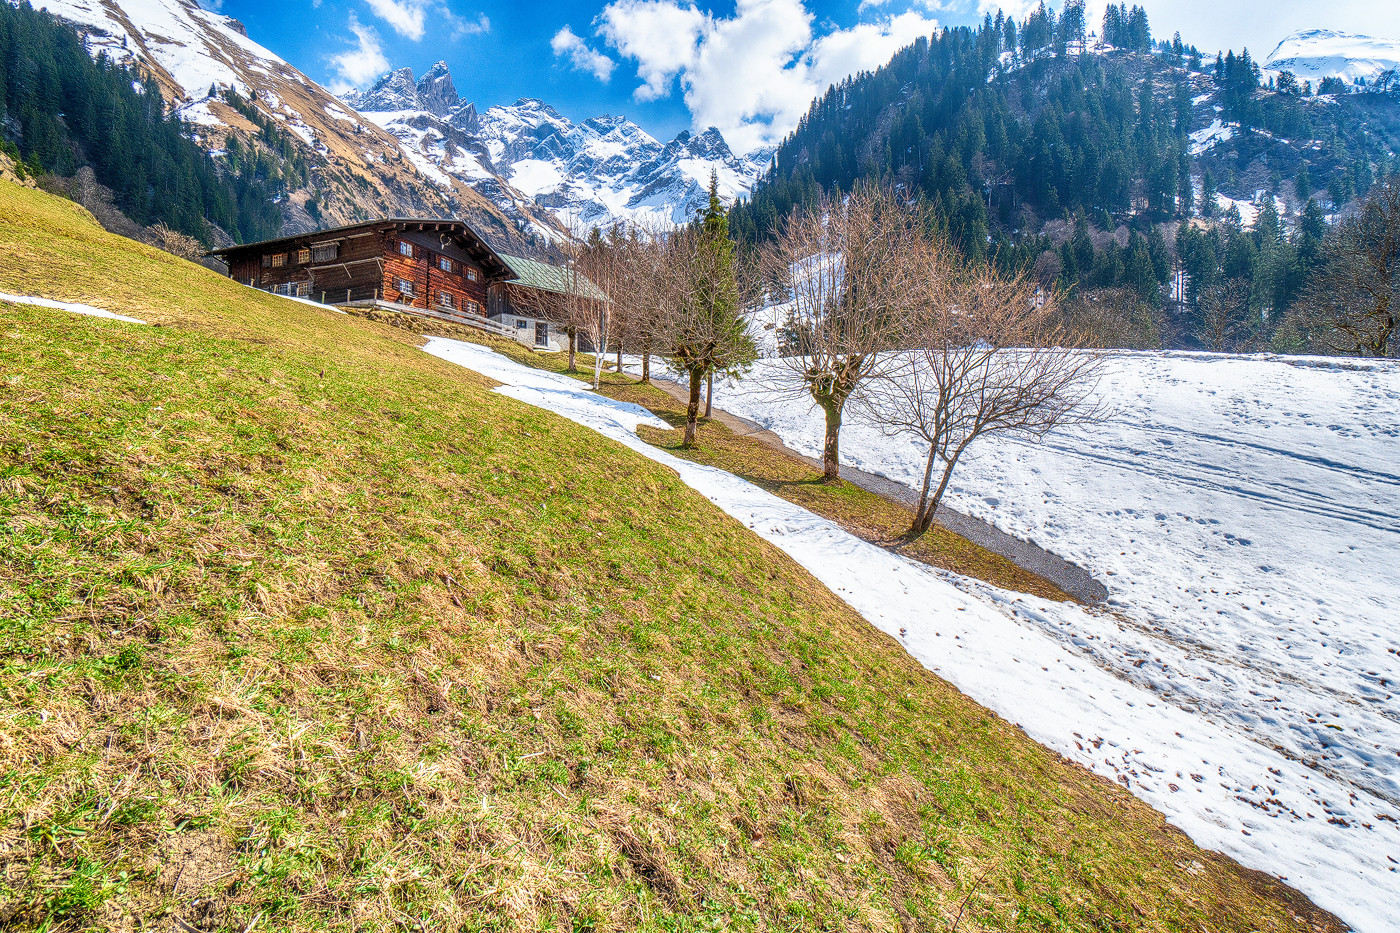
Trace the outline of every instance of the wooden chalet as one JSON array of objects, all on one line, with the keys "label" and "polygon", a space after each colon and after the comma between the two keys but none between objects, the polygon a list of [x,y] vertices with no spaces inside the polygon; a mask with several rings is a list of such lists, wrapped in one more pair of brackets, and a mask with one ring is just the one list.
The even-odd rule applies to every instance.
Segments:
[{"label": "wooden chalet", "polygon": [[[562,328],[538,316],[535,303],[524,299],[520,290],[543,287],[553,291],[564,279],[564,271],[544,263],[512,257],[509,263],[459,219],[390,218],[215,250],[228,265],[230,277],[246,285],[279,294],[335,306],[376,307],[461,323],[499,334],[540,349],[558,349]],[[606,296],[589,281],[590,292],[605,302]]]}]

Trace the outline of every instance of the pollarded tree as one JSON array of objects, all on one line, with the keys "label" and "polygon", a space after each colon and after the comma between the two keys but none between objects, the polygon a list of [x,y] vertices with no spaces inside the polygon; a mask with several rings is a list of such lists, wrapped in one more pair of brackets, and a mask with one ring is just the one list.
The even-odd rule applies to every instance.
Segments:
[{"label": "pollarded tree", "polygon": [[970,273],[958,273],[956,255],[935,241],[927,249],[922,263],[930,278],[947,284],[931,291],[919,317],[917,343],[896,355],[897,367],[875,382],[864,400],[870,414],[887,432],[914,435],[929,447],[916,514],[907,535],[914,540],[928,531],[960,458],[977,439],[997,435],[1039,440],[1054,429],[1097,422],[1107,413],[1092,397],[1103,366],[1098,353],[1066,347],[1066,336],[1054,328],[1054,301],[1046,302],[1037,282],[1025,273],[1005,277],[986,267]]},{"label": "pollarded tree", "polygon": [[918,261],[929,220],[923,207],[912,206],[888,189],[863,184],[844,200],[826,199],[810,210],[793,212],[779,237],[766,248],[764,259],[768,281],[778,284],[791,309],[785,331],[792,336],[781,359],[786,390],[807,395],[824,411],[823,471],[826,482],[839,482],[839,440],[846,404],[882,369],[882,354],[902,348],[906,326],[930,284],[920,273]]}]

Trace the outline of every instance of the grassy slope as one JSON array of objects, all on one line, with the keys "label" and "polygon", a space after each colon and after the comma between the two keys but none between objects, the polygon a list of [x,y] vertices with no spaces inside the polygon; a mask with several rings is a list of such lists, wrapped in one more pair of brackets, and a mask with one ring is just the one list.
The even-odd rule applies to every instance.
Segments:
[{"label": "grassy slope", "polygon": [[959,929],[1293,930],[1328,921],[1286,888],[1194,847],[1124,791],[1059,760],[919,666],[795,566],[656,466],[579,428],[488,392],[485,381],[415,350],[413,334],[260,294],[99,230],[66,201],[0,184],[0,290],[99,303],[163,326],[140,327],[0,304],[0,928],[171,929],[171,913],[197,929],[669,929],[946,929],[963,910]]},{"label": "grassy slope", "polygon": [[[1073,597],[1045,579],[939,525],[914,543],[904,538],[914,511],[851,483],[827,484],[820,472],[790,452],[778,450],[754,438],[738,435],[716,419],[700,418],[696,447],[684,448],[681,435],[686,419],[685,405],[657,385],[642,383],[630,375],[603,371],[599,391],[606,396],[645,407],[673,426],[671,431],[642,426],[639,435],[673,455],[731,472],[778,496],[832,520],[859,537],[935,567],[978,579],[1002,588],[1059,601],[1074,601]],[[419,334],[434,334],[485,344],[526,365],[574,377],[592,385],[592,355],[580,354],[576,370],[569,373],[566,354],[538,354],[519,344],[485,339],[479,330],[394,312],[356,312]]]}]

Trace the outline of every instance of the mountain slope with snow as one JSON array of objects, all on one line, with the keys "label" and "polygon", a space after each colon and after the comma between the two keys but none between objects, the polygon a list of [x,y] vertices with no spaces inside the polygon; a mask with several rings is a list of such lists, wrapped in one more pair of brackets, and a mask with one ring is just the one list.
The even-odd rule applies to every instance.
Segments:
[{"label": "mountain slope with snow", "polygon": [[1290,71],[1300,79],[1316,82],[1327,77],[1339,78],[1348,84],[1371,83],[1382,73],[1400,68],[1400,42],[1324,29],[1295,32],[1279,43],[1263,66],[1272,71]]},{"label": "mountain slope with snow", "polygon": [[[247,151],[260,149],[281,160],[255,118],[288,135],[306,167],[306,185],[293,184],[281,205],[288,233],[385,214],[461,215],[485,235],[515,249],[527,248],[536,233],[556,230],[553,220],[523,204],[510,203],[506,210],[426,163],[419,165],[394,137],[361,116],[274,53],[248,37],[239,21],[201,8],[194,0],[34,0],[33,5],[77,26],[91,52],[151,73],[169,102],[208,150],[225,158],[231,136]],[[242,111],[228,96],[231,90],[244,102]]]},{"label": "mountain slope with snow", "polygon": [[720,194],[730,200],[746,195],[767,167],[771,152],[763,149],[743,156],[735,155],[716,128],[695,135],[685,131],[664,145],[626,117],[606,115],[575,123],[541,100],[526,98],[508,106],[494,106],[479,114],[473,104],[458,96],[446,64],[439,61],[416,83],[411,70],[405,67],[386,74],[367,91],[348,94],[342,100],[397,137],[416,161],[422,160],[499,202],[519,197],[568,221],[590,226],[623,219],[668,223],[682,223],[704,204],[711,172],[718,176]]}]

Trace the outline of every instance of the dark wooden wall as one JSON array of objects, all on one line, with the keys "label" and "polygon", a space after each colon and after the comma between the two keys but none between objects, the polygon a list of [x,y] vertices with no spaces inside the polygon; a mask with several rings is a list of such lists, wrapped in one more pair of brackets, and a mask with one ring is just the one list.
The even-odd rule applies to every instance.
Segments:
[{"label": "dark wooden wall", "polygon": [[[435,243],[431,246],[425,245],[421,236],[392,233],[384,237],[384,294],[388,300],[416,307],[441,308],[440,294],[445,291],[453,296],[453,311],[470,312],[469,302],[476,302],[476,313],[486,314],[487,280],[484,272],[474,259],[452,244]],[[412,282],[414,291],[410,297],[399,289],[399,278]],[[452,261],[453,272],[445,272],[438,267],[439,257],[445,257]],[[412,258],[403,255],[399,250],[399,242],[408,242],[415,252]],[[467,270],[476,271],[476,281],[469,281]]]},{"label": "dark wooden wall", "polygon": [[[486,314],[489,280],[478,259],[455,241],[437,232],[403,230],[389,225],[334,236],[313,233],[265,248],[253,247],[231,251],[227,255],[232,279],[264,289],[290,284],[308,283],[311,298],[333,302],[345,299],[348,289],[355,300],[373,297],[421,308],[442,308],[439,295],[445,291],[451,295],[453,311]],[[299,262],[299,251],[330,242],[338,244],[335,260]],[[285,254],[285,264],[275,267],[262,264],[264,255]],[[408,242],[415,252],[411,258],[400,254],[399,242]],[[452,260],[452,272],[445,272],[438,267],[439,256]],[[399,289],[400,278],[413,284],[411,295]],[[469,280],[468,270],[476,272],[476,281]]]}]

